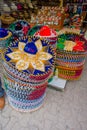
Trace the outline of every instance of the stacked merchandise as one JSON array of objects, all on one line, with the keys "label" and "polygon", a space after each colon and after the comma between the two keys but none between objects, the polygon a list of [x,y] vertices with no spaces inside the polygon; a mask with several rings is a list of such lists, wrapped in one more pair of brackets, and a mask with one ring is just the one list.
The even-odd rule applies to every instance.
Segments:
[{"label": "stacked merchandise", "polygon": [[30,26],[28,22],[24,20],[18,20],[9,25],[8,29],[12,32],[12,39],[11,40],[13,41],[18,39],[19,37],[28,36],[28,33],[30,29]]},{"label": "stacked merchandise", "polygon": [[30,14],[32,11],[35,12],[37,11],[33,8],[33,9],[26,3],[16,2],[15,5],[17,9],[18,10],[14,10],[14,8],[11,13],[11,16],[15,18],[16,19],[20,19],[25,20],[29,22],[31,17],[31,14]]},{"label": "stacked merchandise", "polygon": [[83,36],[79,34],[80,32],[76,29],[64,28],[64,29],[58,32],[58,37],[57,48],[56,63],[56,67],[58,70],[58,77],[59,77],[70,80],[75,80],[79,78],[81,77],[79,76],[81,76],[85,61],[85,59],[87,51],[87,42]]},{"label": "stacked merchandise", "polygon": [[[65,17],[64,12],[64,8],[61,6],[60,8],[57,4],[56,6],[52,5],[52,6],[47,4],[45,7],[43,3],[39,9],[38,3],[35,7],[34,5],[32,3],[34,3],[34,1],[30,2],[30,0],[29,1],[29,2],[27,1],[23,3],[24,2],[12,1],[5,1],[3,4],[1,18],[0,18],[2,22],[3,27],[6,27],[7,28],[9,24],[13,23],[16,20],[25,20],[31,24],[32,26],[32,27],[37,24],[43,24],[48,25],[52,28],[57,29],[55,28],[60,29],[63,27],[63,22]],[[53,1],[49,1],[50,4]],[[62,5],[62,0],[60,2]],[[53,3],[55,3],[54,0]],[[57,3],[59,2],[57,1],[56,1]],[[33,5],[31,6],[30,6],[31,4]]]},{"label": "stacked merchandise", "polygon": [[4,63],[3,61],[4,75],[4,84],[6,92],[10,105],[14,108],[19,111],[25,112],[30,111],[28,112],[33,111],[39,109],[43,104],[44,99],[45,95],[46,88],[48,83],[48,79],[53,75],[54,67],[55,54],[53,49],[49,44],[48,42],[44,40],[40,40],[39,38],[33,37],[29,37],[25,36],[27,37],[22,37],[15,41],[10,44],[10,45],[4,53],[3,55]]},{"label": "stacked merchandise", "polygon": [[[0,64],[1,70],[0,77],[4,77],[3,76],[2,65],[2,55],[4,51],[9,44],[12,34],[10,31],[3,28],[0,28]],[[0,87],[0,91],[1,95],[5,96],[2,94],[4,94],[3,91],[4,91],[2,87],[2,84]],[[1,83],[1,78],[0,79],[0,85]],[[3,101],[3,100],[0,100],[0,101],[4,102]],[[1,102],[0,103],[1,105]]]},{"label": "stacked merchandise", "polygon": [[[34,27],[30,29],[29,34],[32,35],[39,37],[42,39],[47,39],[45,40],[49,41],[50,45],[53,47],[55,52],[56,52],[57,38],[57,32],[53,29],[48,26],[44,25],[46,26],[41,25],[43,26],[39,25],[38,25],[34,26]],[[57,72],[54,70],[53,74],[49,80],[48,81],[48,87],[53,89],[60,90],[64,90],[65,84],[66,84],[66,80],[59,78],[58,77]]]},{"label": "stacked merchandise", "polygon": [[[15,21],[20,19],[21,20],[25,20],[29,22],[31,17],[30,13],[33,12],[35,13],[36,12],[35,8],[32,9],[29,5],[29,4],[16,1],[15,2],[11,1],[3,1],[3,5],[1,9],[3,10],[1,10],[1,14],[0,18],[2,22],[2,26],[7,28],[8,26],[9,25]],[[0,3],[1,5],[1,0]]]},{"label": "stacked merchandise", "polygon": [[[2,5],[1,5],[2,7],[1,7],[1,12],[0,13],[1,13],[0,19],[2,23],[2,26],[4,25],[4,27],[8,27],[9,24],[10,24],[16,20],[10,14],[11,11],[12,11],[11,8],[9,7],[9,4],[6,3],[4,3],[4,0],[0,1],[0,4],[2,4]],[[8,2],[9,3],[9,1]],[[2,4],[3,3],[3,4]]]},{"label": "stacked merchandise", "polygon": [[71,18],[70,26],[73,27],[77,28],[75,29],[80,29],[82,25],[83,20],[80,15],[76,14],[72,17]]},{"label": "stacked merchandise", "polygon": [[49,26],[42,26],[39,31],[37,31],[34,35],[37,37],[48,40],[51,46],[53,46],[54,49],[56,49],[57,38],[57,34],[55,30],[50,28]]}]

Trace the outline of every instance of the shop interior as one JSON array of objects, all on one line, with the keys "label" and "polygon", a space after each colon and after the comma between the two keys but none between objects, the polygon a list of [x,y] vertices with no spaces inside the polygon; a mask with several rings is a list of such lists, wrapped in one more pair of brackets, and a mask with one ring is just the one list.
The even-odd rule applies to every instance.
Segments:
[{"label": "shop interior", "polygon": [[87,0],[42,0],[0,0],[0,130],[87,130],[87,80],[86,81],[87,73]]}]

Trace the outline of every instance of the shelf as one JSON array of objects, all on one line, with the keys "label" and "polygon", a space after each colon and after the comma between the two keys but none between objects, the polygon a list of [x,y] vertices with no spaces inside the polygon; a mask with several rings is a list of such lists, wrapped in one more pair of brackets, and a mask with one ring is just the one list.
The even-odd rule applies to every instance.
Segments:
[{"label": "shelf", "polygon": [[81,12],[86,12],[87,14],[87,11],[83,11]]},{"label": "shelf", "polygon": [[67,3],[65,4],[76,5],[83,5],[81,6],[86,5],[87,5],[87,3]]},{"label": "shelf", "polygon": [[87,23],[87,21],[82,21],[85,23]]},{"label": "shelf", "polygon": [[82,3],[82,5],[87,5],[87,3]]},{"label": "shelf", "polygon": [[67,4],[71,4],[76,5],[74,4],[81,5],[83,4],[81,3],[65,3]]}]

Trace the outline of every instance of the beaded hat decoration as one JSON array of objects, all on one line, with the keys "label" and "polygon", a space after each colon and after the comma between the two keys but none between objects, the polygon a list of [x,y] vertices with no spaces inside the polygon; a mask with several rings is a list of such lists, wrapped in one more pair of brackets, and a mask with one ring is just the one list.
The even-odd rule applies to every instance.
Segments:
[{"label": "beaded hat decoration", "polygon": [[29,74],[37,75],[40,74],[44,74],[44,73],[49,71],[53,67],[54,63],[55,55],[51,47],[46,41],[38,39],[40,38],[31,38],[29,42],[29,39],[29,38],[25,40],[13,42],[14,43],[10,45],[5,53],[5,59],[7,63],[11,66],[15,66],[15,67],[17,70],[27,72]]}]

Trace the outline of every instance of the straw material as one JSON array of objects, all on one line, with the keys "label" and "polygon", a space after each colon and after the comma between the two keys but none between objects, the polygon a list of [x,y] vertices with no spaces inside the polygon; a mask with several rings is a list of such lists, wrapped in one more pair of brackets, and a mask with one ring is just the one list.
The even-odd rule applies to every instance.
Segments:
[{"label": "straw material", "polygon": [[[67,28],[64,29],[59,32],[58,33],[58,37],[62,35],[60,34],[65,34],[63,35],[69,34],[73,34],[74,38],[77,37],[79,38],[80,41],[84,42],[84,51],[73,51],[61,50],[57,48],[56,63],[56,67],[58,70],[58,77],[63,78],[69,80],[76,80],[80,78],[83,70],[86,56],[87,52],[87,43],[86,39],[82,36],[80,36],[79,31],[78,29],[76,32],[76,29],[65,29]],[[69,40],[71,40],[70,38]],[[78,36],[77,35],[78,33]]]},{"label": "straw material", "polygon": [[[9,100],[10,105],[14,108],[19,111],[25,112],[29,112],[34,111],[38,109],[42,106],[45,96],[47,86],[48,82],[48,79],[52,76],[54,68],[54,62],[55,56],[53,48],[51,47],[47,41],[43,40],[41,40],[41,42],[42,48],[47,47],[46,49],[43,49],[46,54],[48,53],[50,55],[51,53],[52,57],[47,59],[49,61],[45,61],[44,64],[45,69],[44,71],[37,70],[37,69],[32,67],[32,69],[28,67],[27,69],[23,70],[18,70],[16,67],[14,60],[10,60],[12,59],[8,57],[8,53],[12,53],[13,50],[18,49],[20,42],[18,41],[22,41],[22,44],[26,46],[26,43],[30,45],[30,43],[34,44],[36,43],[35,40],[37,41],[39,39],[35,37],[22,37],[24,38],[19,38],[19,40],[15,41],[12,43],[10,45],[4,52],[3,57],[3,67],[4,77],[3,75],[5,89],[7,96]],[[33,52],[25,52],[23,49],[23,54],[26,53],[28,54],[27,57],[31,55],[32,55],[34,56],[38,54],[29,54]],[[32,44],[31,47],[32,49]],[[38,71],[38,73],[36,72]],[[34,42],[31,42],[32,41]]]}]

